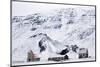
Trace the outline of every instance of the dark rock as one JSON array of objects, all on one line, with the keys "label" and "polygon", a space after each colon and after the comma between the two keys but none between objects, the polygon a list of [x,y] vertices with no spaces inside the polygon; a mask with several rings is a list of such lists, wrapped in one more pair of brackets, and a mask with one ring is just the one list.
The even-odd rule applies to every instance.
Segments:
[{"label": "dark rock", "polygon": [[72,51],[77,52],[77,49],[80,48],[76,45],[72,45]]},{"label": "dark rock", "polygon": [[53,58],[48,58],[48,61],[57,61],[57,62],[65,59],[63,58],[65,57],[51,57]]},{"label": "dark rock", "polygon": [[38,44],[39,44],[40,52],[45,51],[46,48],[43,46],[43,41],[41,39]]},{"label": "dark rock", "polygon": [[67,24],[71,24],[75,22],[73,20],[69,20],[67,23]]},{"label": "dark rock", "polygon": [[79,39],[81,39],[81,40],[89,36],[94,32],[95,28],[88,28],[88,29],[79,34]]},{"label": "dark rock", "polygon": [[65,55],[64,58],[64,60],[68,60],[69,59],[68,55]]},{"label": "dark rock", "polygon": [[55,25],[54,28],[57,29],[61,28],[62,26],[62,24],[58,24],[60,25]]},{"label": "dark rock", "polygon": [[38,28],[32,28],[31,31],[34,31]]},{"label": "dark rock", "polygon": [[59,53],[57,54],[64,55],[69,52],[68,48],[67,48],[63,50]]}]

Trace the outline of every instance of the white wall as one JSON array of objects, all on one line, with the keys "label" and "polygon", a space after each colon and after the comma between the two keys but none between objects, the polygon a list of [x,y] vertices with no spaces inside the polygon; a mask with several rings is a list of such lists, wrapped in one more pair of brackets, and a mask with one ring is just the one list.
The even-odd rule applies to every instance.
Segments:
[{"label": "white wall", "polygon": [[[10,61],[9,63],[10,59],[10,0],[0,0],[0,67],[9,67]],[[90,4],[98,6],[97,7],[97,61],[95,62],[79,63],[74,63],[66,64],[62,64],[48,65],[41,65],[36,67],[53,67],[51,66],[55,67],[59,66],[57,67],[75,67],[73,66],[77,67],[75,66],[80,67],[88,67],[86,66],[93,67],[99,67],[100,63],[100,56],[99,58],[100,54],[100,40],[99,42],[100,38],[100,34],[99,36],[100,32],[100,29],[99,31],[100,27],[99,24],[100,26],[100,18],[99,20],[100,16],[100,0],[37,0],[35,1],[53,2],[62,3],[66,3],[81,4]]]}]

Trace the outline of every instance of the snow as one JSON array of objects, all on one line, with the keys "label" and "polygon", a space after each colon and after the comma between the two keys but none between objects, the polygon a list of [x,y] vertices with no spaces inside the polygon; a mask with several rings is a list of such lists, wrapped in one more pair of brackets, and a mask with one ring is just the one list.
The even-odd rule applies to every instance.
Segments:
[{"label": "snow", "polygon": [[[12,25],[12,59],[13,65],[37,64],[52,63],[58,63],[60,62],[48,61],[49,56],[50,57],[63,57],[62,55],[56,54],[58,53],[62,51],[62,50],[66,48],[66,45],[72,46],[70,45],[76,45],[80,48],[87,48],[89,52],[89,56],[92,58],[79,59],[78,57],[78,53],[76,53],[71,50],[69,51],[67,55],[69,56],[69,60],[65,61],[59,61],[62,62],[69,62],[84,61],[95,60],[95,8],[88,7],[88,9],[84,7],[85,8],[76,7],[72,8],[66,7],[66,8],[60,7],[62,8],[56,9],[56,8],[51,10],[54,14],[50,15],[52,14],[48,11],[47,12],[43,14],[41,11],[42,9],[39,11],[38,9],[39,14],[35,15],[37,16],[35,18],[40,17],[42,18],[36,20],[42,21],[41,24],[40,24],[36,22],[35,24],[34,16],[35,13],[37,13],[37,11],[33,11],[33,13],[29,15],[22,15],[23,17],[18,16],[21,20],[17,22],[15,21],[18,19],[14,19],[13,18],[18,15],[14,14],[15,16],[12,17],[12,21],[13,19]],[[40,61],[36,62],[27,62],[27,54],[31,49],[35,55],[36,58],[40,58]],[[38,44],[39,42],[42,38],[46,38],[46,40],[43,44],[46,48],[46,50],[42,52],[40,52],[40,49]],[[54,27],[58,25],[59,25],[62,24],[61,27],[57,28]],[[33,31],[30,29],[35,28],[37,29]],[[34,17],[32,18],[27,19],[28,17]],[[69,20],[73,21],[69,23]],[[42,35],[39,35],[39,33],[42,33]],[[30,37],[33,36],[36,35],[36,37]],[[59,18],[62,20],[57,20]],[[15,6],[14,10],[16,8]],[[56,20],[53,19],[55,18]],[[32,22],[33,24],[30,23]],[[26,18],[27,20],[25,20]],[[45,34],[47,35],[44,35]]]}]

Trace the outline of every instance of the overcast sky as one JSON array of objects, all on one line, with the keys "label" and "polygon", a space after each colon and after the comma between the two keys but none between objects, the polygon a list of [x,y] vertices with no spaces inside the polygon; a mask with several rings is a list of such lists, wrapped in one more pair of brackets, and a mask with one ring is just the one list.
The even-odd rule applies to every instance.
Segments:
[{"label": "overcast sky", "polygon": [[40,3],[36,3],[22,2],[15,2],[15,0],[12,4],[12,16],[25,16],[29,14],[38,13],[48,14],[49,13],[50,14],[51,13],[52,15],[53,11],[54,10],[62,8],[83,8],[88,9],[93,8],[95,7],[85,6],[80,6],[70,5],[66,5],[52,4],[48,4]]}]

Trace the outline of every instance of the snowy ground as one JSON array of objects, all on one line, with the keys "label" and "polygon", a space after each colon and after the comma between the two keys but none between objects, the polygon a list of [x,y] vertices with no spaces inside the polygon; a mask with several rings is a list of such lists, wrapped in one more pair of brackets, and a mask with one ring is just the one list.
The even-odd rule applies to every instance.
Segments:
[{"label": "snowy ground", "polygon": [[[52,9],[54,10],[50,11],[54,13],[52,14],[49,12],[48,12],[44,14],[40,11],[40,13],[34,12],[33,10],[33,14],[32,14],[21,16],[14,15],[12,18],[12,63],[13,65],[38,64],[51,63],[68,62],[84,61],[95,60],[95,9],[94,7],[78,8],[79,7],[71,8],[64,8],[66,7],[58,9]],[[67,54],[69,58],[69,60],[56,62],[54,61],[48,61],[48,58],[51,57],[59,57],[63,56],[56,53],[58,53],[62,50],[66,48],[66,45],[72,46],[70,45],[76,45],[80,48],[87,48],[89,53],[89,58],[81,59],[78,58],[78,56],[79,54],[74,52],[70,50]],[[40,61],[35,62],[27,62],[27,54],[31,49],[35,55],[36,58],[40,58]],[[46,36],[44,35],[43,34],[46,34],[50,39],[47,38],[43,44],[43,47],[44,45],[46,49],[42,52],[40,52],[39,44],[38,46],[40,40],[44,38],[45,40]],[[39,35],[39,33],[43,33],[41,34],[43,35]],[[36,34],[36,37],[31,37],[34,36],[35,36]]]},{"label": "snowy ground", "polygon": [[71,62],[69,63],[74,62],[80,62],[85,61],[83,62],[88,61],[94,61],[96,59],[91,58],[88,58],[84,59],[77,59],[64,61],[56,62],[52,61],[48,61],[42,62],[44,61],[34,62],[22,62],[13,64],[12,66],[23,65],[28,65],[41,64],[48,64],[51,63],[49,64],[56,63],[64,63],[64,62],[68,63]]}]

